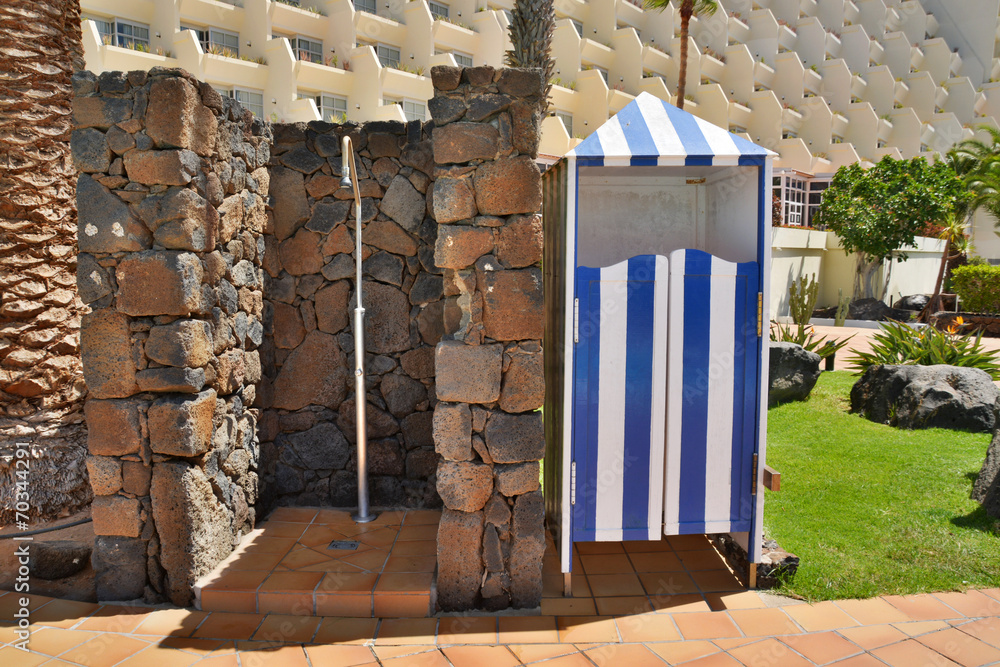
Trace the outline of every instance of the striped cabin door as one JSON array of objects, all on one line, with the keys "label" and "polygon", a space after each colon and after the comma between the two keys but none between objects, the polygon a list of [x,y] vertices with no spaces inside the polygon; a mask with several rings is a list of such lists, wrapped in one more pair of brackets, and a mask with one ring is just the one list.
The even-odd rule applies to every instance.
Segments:
[{"label": "striped cabin door", "polygon": [[750,531],[753,505],[751,490],[753,454],[756,446],[758,374],[757,298],[759,266],[754,262],[734,264],[697,250],[678,250],[670,254],[669,366],[664,507],[664,533],[668,535]]},{"label": "striped cabin door", "polygon": [[666,403],[668,260],[661,256],[639,256],[605,268],[578,267],[576,275],[578,306],[578,339],[575,355],[574,432],[573,457],[576,467],[576,486],[572,534],[575,541],[657,540],[661,534],[663,510],[663,482]]}]

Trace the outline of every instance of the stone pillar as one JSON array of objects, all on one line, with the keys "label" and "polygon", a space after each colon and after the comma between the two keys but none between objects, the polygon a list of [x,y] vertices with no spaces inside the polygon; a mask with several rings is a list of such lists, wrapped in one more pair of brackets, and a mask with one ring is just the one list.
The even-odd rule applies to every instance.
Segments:
[{"label": "stone pillar", "polygon": [[541,261],[541,179],[536,163],[544,79],[540,70],[515,69],[497,70],[486,66],[470,68],[433,67],[434,98],[428,103],[435,123],[433,143],[436,168],[432,207],[438,227],[434,264],[444,269],[445,339],[437,346],[435,356],[437,403],[434,411],[433,434],[439,458],[437,488],[445,506],[438,534],[438,601],[443,610],[491,609],[538,606],[541,596],[544,541],[544,508],[539,483],[539,462],[545,450],[540,408],[544,395],[541,341],[544,315]]},{"label": "stone pillar", "polygon": [[262,343],[262,261],[270,129],[237,104],[181,70],[156,69],[143,71],[75,74],[73,153],[80,174],[77,185],[79,255],[77,277],[80,297],[93,310],[82,319],[80,350],[89,397],[85,409],[89,433],[87,465],[95,498],[92,507],[96,541],[93,559],[99,600],[166,599],[180,605],[191,604],[193,582],[216,565],[254,524],[259,450],[256,432],[255,385],[262,375],[257,347]]}]

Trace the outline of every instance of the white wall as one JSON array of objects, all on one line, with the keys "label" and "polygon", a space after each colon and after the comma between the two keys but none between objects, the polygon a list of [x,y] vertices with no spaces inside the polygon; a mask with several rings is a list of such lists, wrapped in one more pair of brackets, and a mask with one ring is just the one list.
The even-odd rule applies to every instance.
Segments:
[{"label": "white wall", "polygon": [[1000,260],[1000,239],[997,235],[996,220],[993,216],[982,210],[978,210],[975,215],[973,222],[972,241],[974,248],[974,254],[987,259],[995,259]]},{"label": "white wall", "polygon": [[[818,307],[836,306],[839,288],[848,297],[852,295],[856,259],[855,255],[846,255],[835,233],[811,230],[784,228],[773,228],[769,319],[788,316],[788,295],[791,284],[802,276],[815,274],[819,283]],[[901,296],[932,292],[940,264],[943,243],[936,239],[919,237],[914,248],[908,249],[908,261],[894,262],[889,277],[889,286],[886,300],[892,302]]]}]

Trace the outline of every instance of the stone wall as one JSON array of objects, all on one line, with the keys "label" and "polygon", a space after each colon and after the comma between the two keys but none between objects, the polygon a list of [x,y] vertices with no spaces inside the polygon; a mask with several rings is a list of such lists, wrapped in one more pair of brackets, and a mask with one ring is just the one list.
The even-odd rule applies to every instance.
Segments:
[{"label": "stone wall", "polygon": [[16,444],[27,443],[31,453],[28,481],[30,519],[46,518],[77,509],[91,500],[85,465],[86,447],[82,411],[85,392],[78,351],[80,318],[83,305],[75,295],[75,250],[76,216],[74,197],[75,172],[70,157],[72,91],[70,81],[73,69],[83,65],[78,4],[68,3],[59,12],[35,11],[17,3],[0,4],[0,22],[4,27],[3,42],[9,54],[0,84],[2,140],[0,144],[0,395],[0,525],[13,524],[17,478],[14,459]]},{"label": "stone wall", "polygon": [[435,222],[430,218],[428,198],[434,169],[428,127],[418,121],[335,125],[321,122],[274,126],[271,167],[273,228],[267,237],[264,267],[267,272],[265,299],[270,322],[263,347],[264,377],[260,405],[266,409],[262,420],[267,498],[281,504],[353,506],[357,503],[353,314],[355,303],[355,217],[352,190],[340,188],[342,136],[348,132],[356,152],[358,173],[354,175],[362,198],[363,250],[367,402],[368,473],[371,503],[376,506],[434,507],[441,505],[434,486],[436,459],[431,432],[432,409],[435,403],[433,347],[441,338],[443,320],[442,277],[434,262]]},{"label": "stone wall", "polygon": [[96,543],[93,556],[99,600],[166,599],[181,605],[190,603],[194,580],[214,567],[254,525],[259,451],[254,384],[262,377],[258,348],[263,342],[262,256],[271,130],[238,105],[179,70],[154,69],[149,72],[75,74],[73,156],[80,175],[77,183],[79,252],[77,266],[79,296],[93,310],[82,319],[80,348],[89,396],[85,409],[89,429],[87,466],[95,496],[92,507]]},{"label": "stone wall", "polygon": [[428,104],[434,120],[433,149],[436,177],[432,192],[432,211],[438,225],[434,261],[444,272],[446,334],[435,350],[437,403],[433,419],[434,442],[440,456],[436,485],[445,506],[438,534],[438,604],[444,610],[538,606],[542,590],[541,566],[544,551],[543,500],[539,485],[539,462],[545,451],[540,407],[545,397],[542,358],[543,292],[540,264],[542,246],[540,173],[536,165],[543,80],[540,70],[435,67],[431,70],[436,95]]}]

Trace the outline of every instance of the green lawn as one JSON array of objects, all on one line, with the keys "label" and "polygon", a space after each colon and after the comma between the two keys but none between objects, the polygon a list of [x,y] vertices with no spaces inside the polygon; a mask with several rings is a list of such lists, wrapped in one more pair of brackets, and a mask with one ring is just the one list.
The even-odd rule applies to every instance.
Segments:
[{"label": "green lawn", "polygon": [[813,600],[835,599],[1000,586],[1000,522],[989,518],[968,495],[984,459],[991,436],[944,430],[907,431],[876,424],[849,413],[849,393],[856,377],[845,371],[824,373],[807,401],[783,405],[769,411],[767,462],[782,474],[780,492],[766,492],[765,533],[802,560],[797,574],[782,590]]}]

